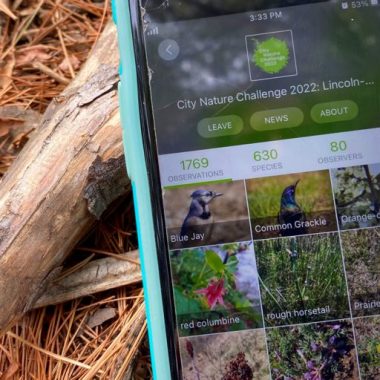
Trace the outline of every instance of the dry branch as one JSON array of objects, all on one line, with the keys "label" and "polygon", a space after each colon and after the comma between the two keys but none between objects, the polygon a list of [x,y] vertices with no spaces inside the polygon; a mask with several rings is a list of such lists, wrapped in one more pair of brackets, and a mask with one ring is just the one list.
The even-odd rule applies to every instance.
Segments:
[{"label": "dry branch", "polygon": [[138,251],[134,251],[120,256],[120,259],[110,257],[89,262],[80,269],[62,278],[52,282],[41,297],[34,305],[34,307],[41,307],[65,302],[89,295],[123,286],[134,285],[142,280],[140,268],[138,261]]},{"label": "dry branch", "polygon": [[[115,197],[125,192],[128,185],[122,157],[123,151],[116,89],[118,81],[117,69],[118,59],[115,27],[109,25],[103,33],[82,71],[66,90],[49,106],[37,131],[3,179],[0,185],[0,333],[31,307],[41,295],[48,281],[57,276],[57,269],[76,243],[88,232],[96,218],[87,207],[89,200],[96,215]],[[93,176],[89,179],[89,172],[102,172],[103,165],[107,169],[111,166],[108,177],[103,180]],[[102,207],[95,206],[98,195],[101,200]]]}]

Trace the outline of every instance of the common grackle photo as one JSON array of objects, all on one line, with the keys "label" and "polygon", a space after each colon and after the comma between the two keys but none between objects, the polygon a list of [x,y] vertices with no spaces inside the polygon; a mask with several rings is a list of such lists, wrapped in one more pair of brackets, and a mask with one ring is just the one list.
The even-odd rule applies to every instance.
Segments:
[{"label": "common grackle photo", "polygon": [[296,190],[298,185],[300,181],[299,180],[294,184],[286,187],[282,194],[281,199],[280,210],[278,216],[278,222],[282,225],[286,225],[290,224],[292,228],[286,228],[281,231],[281,236],[290,236],[303,234],[307,233],[307,227],[300,227],[298,228],[295,226],[296,222],[304,222],[306,218],[305,214],[302,209],[297,203],[296,198]]},{"label": "common grackle photo", "polygon": [[193,233],[199,233],[201,226],[201,231],[207,235],[206,238],[211,234],[212,229],[213,217],[209,207],[209,204],[216,198],[223,195],[222,193],[218,193],[213,191],[203,190],[197,190],[192,193],[191,197],[192,199],[188,213],[182,225],[181,232],[181,236],[192,236]]}]

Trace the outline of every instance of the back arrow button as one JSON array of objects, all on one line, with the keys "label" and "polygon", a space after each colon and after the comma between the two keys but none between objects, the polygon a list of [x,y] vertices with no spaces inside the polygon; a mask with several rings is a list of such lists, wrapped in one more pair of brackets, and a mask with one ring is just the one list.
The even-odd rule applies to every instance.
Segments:
[{"label": "back arrow button", "polygon": [[180,52],[180,49],[178,43],[174,40],[170,39],[166,39],[159,44],[158,52],[161,58],[165,60],[169,61],[173,60],[177,58]]}]

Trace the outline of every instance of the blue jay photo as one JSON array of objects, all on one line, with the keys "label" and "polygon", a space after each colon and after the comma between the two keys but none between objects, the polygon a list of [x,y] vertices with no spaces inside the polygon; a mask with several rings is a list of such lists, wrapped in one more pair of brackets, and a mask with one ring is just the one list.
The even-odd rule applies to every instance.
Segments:
[{"label": "blue jay photo", "polygon": [[192,193],[191,198],[192,199],[188,213],[182,225],[181,230],[181,236],[188,235],[186,236],[191,236],[198,231],[197,227],[207,225],[208,227],[207,236],[211,233],[212,229],[213,219],[212,213],[210,209],[210,204],[214,199],[223,195],[222,193],[218,193],[213,191],[203,190],[197,190]]},{"label": "blue jay photo", "polygon": [[193,247],[247,241],[251,239],[250,232],[249,218],[244,181],[230,181],[222,183],[193,185],[171,189],[166,189],[164,193],[165,215],[170,248],[174,250]]}]

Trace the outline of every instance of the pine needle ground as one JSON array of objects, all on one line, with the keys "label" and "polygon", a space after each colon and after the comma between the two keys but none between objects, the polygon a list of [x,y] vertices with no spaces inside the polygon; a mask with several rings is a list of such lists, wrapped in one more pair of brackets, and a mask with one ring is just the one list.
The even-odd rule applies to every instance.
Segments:
[{"label": "pine needle ground", "polygon": [[[146,336],[146,328],[144,302],[141,284],[137,284],[67,302],[63,304],[41,308],[28,313],[13,329],[0,338],[0,380],[80,380],[100,379],[104,380],[149,379],[151,374]],[[10,3],[3,1],[0,10],[0,111],[6,109],[8,113],[6,117],[0,116],[0,179],[17,156],[38,123],[39,115],[44,112],[48,105],[75,77],[86,60],[110,16],[110,1],[70,0],[16,0]],[[114,257],[137,248],[131,193],[123,197],[94,228],[89,237],[74,250],[64,265],[63,277],[81,268],[88,262],[108,255]],[[26,120],[30,129],[25,129],[22,122]]]}]

